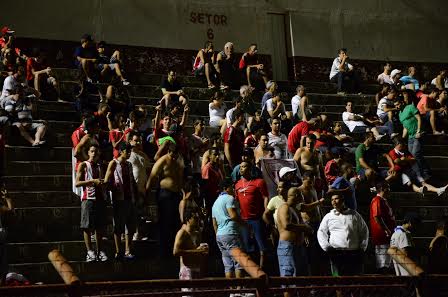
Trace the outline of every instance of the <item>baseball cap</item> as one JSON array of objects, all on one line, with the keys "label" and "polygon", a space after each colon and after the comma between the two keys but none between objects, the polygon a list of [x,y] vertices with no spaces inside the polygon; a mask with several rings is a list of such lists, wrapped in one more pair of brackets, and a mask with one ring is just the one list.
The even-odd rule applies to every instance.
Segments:
[{"label": "baseball cap", "polygon": [[1,33],[4,34],[8,34],[6,33],[11,34],[15,32],[16,31],[11,30],[9,27],[5,26],[1,29]]},{"label": "baseball cap", "polygon": [[397,69],[393,69],[395,70],[392,70],[390,77],[393,79],[397,74],[401,73],[401,70]]},{"label": "baseball cap", "polygon": [[283,176],[290,172],[294,172],[297,170],[294,168],[286,167],[282,167],[279,171],[279,177],[282,178],[283,178]]}]

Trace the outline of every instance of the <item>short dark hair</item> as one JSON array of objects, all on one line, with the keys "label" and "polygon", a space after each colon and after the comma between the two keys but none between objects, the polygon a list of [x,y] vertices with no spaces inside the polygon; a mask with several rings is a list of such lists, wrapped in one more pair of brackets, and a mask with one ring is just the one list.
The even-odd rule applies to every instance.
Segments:
[{"label": "short dark hair", "polygon": [[342,48],[338,49],[338,56],[341,52],[345,52],[346,53],[347,52],[347,48]]},{"label": "short dark hair", "polygon": [[244,148],[243,152],[241,154],[242,156],[246,156],[249,157],[254,158],[254,153],[253,149],[249,148]]},{"label": "short dark hair", "polygon": [[105,48],[107,44],[105,41],[101,41],[97,43],[97,48]]},{"label": "short dark hair", "polygon": [[215,154],[219,155],[220,153],[220,152],[219,148],[215,147],[213,147],[209,149],[209,154],[215,153]]},{"label": "short dark hair", "polygon": [[96,118],[94,117],[89,117],[85,119],[84,124],[84,130],[90,131],[92,129],[97,127],[98,126],[98,122]]},{"label": "short dark hair", "polygon": [[354,103],[353,100],[346,100],[345,102],[345,106],[349,105],[348,104],[348,103],[352,103],[353,104]]},{"label": "short dark hair", "polygon": [[432,85],[429,85],[426,90],[426,94],[431,94],[433,92],[439,92],[439,90],[436,86]]},{"label": "short dark hair", "polygon": [[92,36],[90,34],[86,33],[81,36],[81,41],[93,41]]},{"label": "short dark hair", "polygon": [[370,138],[373,138],[374,136],[373,132],[366,132],[365,134],[365,138],[364,139],[366,140]]},{"label": "short dark hair", "polygon": [[401,145],[406,145],[406,142],[400,137],[398,136],[393,138],[393,142],[394,146]]},{"label": "short dark hair", "polygon": [[315,173],[309,170],[307,171],[305,171],[302,175],[302,179],[310,179],[315,177]]},{"label": "short dark hair", "polygon": [[239,117],[244,116],[244,113],[243,112],[239,110],[235,110],[233,113],[233,122],[235,122]]},{"label": "short dark hair", "polygon": [[205,123],[204,119],[200,118],[196,118],[194,121],[193,125],[194,127],[199,124],[201,123]]},{"label": "short dark hair", "polygon": [[118,151],[120,154],[124,151],[130,152],[132,150],[132,146],[129,143],[125,142],[121,142],[119,146],[118,147]]},{"label": "short dark hair", "polygon": [[388,187],[390,187],[390,184],[386,181],[381,181],[376,184],[376,190],[378,193],[382,191]]},{"label": "short dark hair", "polygon": [[141,133],[139,131],[131,130],[128,135],[129,135],[129,138],[127,139],[131,140],[134,136],[142,137]]},{"label": "short dark hair", "polygon": [[184,223],[188,222],[191,218],[200,216],[198,210],[190,207],[186,207],[183,214],[183,219]]},{"label": "short dark hair", "polygon": [[316,141],[317,139],[316,135],[311,133],[312,134],[309,134],[305,137],[311,140]]},{"label": "short dark hair", "polygon": [[213,42],[209,40],[210,41],[206,41],[204,44],[204,49],[208,48],[211,44],[213,47]]},{"label": "short dark hair", "polygon": [[222,181],[221,180],[219,187],[220,185],[220,189],[224,190],[231,186],[233,186],[233,182],[231,178],[229,177],[224,178]]},{"label": "short dark hair", "polygon": [[403,220],[403,224],[410,223],[413,225],[418,224],[421,222],[421,218],[420,217],[417,213],[411,212],[407,213],[406,213]]}]

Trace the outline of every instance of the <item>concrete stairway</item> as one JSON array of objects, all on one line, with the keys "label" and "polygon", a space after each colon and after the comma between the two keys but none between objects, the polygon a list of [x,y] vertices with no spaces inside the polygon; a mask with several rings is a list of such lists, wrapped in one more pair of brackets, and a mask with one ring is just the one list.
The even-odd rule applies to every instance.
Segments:
[{"label": "concrete stairway", "polygon": [[[140,260],[130,263],[119,263],[112,261],[105,263],[84,263],[85,249],[79,228],[80,212],[80,199],[71,193],[71,133],[79,124],[79,115],[75,112],[73,103],[46,102],[42,100],[38,107],[38,118],[47,120],[51,129],[50,136],[52,147],[34,148],[25,146],[19,135],[13,131],[5,153],[6,165],[6,183],[17,208],[15,216],[8,218],[10,232],[8,250],[11,271],[24,272],[33,282],[42,281],[48,283],[61,281],[49,263],[46,256],[51,249],[58,248],[73,263],[75,270],[83,280],[129,279],[176,277],[176,263],[160,259],[156,256],[158,245],[155,237],[146,242],[136,242],[136,252]],[[394,193],[392,203],[399,220],[408,210],[420,213],[425,221],[416,234],[416,242],[421,247],[427,246],[429,239],[434,233],[436,220],[448,212],[448,204],[446,198],[437,198],[430,196],[423,199],[413,193]],[[340,120],[346,98],[334,95],[334,85],[327,83],[303,82],[308,87],[311,103],[326,111],[336,120]],[[160,96],[159,84],[163,76],[155,74],[140,74],[131,81],[135,83],[128,88],[132,103],[153,105]],[[428,144],[425,148],[425,152],[435,173],[434,183],[440,185],[448,181],[445,173],[448,163],[448,142],[443,138],[434,139],[428,135]],[[208,119],[208,100],[211,94],[201,81],[193,77],[180,77],[190,98],[191,114],[190,119],[201,117]],[[74,98],[72,91],[75,84],[76,71],[69,69],[54,69],[60,79],[63,99],[73,102]],[[360,108],[371,103],[374,97],[370,95],[355,96],[351,97]],[[361,213],[367,213],[370,197],[359,197]],[[281,83],[281,91],[286,91],[290,96],[294,94],[295,83]],[[108,255],[113,256],[113,242],[109,240],[105,243]],[[228,106],[231,107],[230,100],[239,93],[235,90],[227,94]],[[222,269],[214,267],[211,272],[221,274]],[[189,124],[186,134],[191,134],[192,128]],[[383,143],[384,149],[389,148],[389,144]],[[110,228],[107,236],[112,237]]]}]

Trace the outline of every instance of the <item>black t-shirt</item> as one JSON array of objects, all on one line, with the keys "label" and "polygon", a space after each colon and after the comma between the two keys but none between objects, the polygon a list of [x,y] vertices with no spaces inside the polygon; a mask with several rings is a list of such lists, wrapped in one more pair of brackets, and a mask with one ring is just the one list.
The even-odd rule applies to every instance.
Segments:
[{"label": "black t-shirt", "polygon": [[161,89],[162,88],[166,89],[166,91],[171,92],[178,91],[182,89],[182,87],[180,83],[176,80],[175,80],[171,83],[168,82],[168,79],[164,79],[161,85]]},{"label": "black t-shirt", "polygon": [[75,53],[75,58],[78,57],[89,59],[94,59],[98,58],[98,53],[95,47],[91,46],[84,48],[81,46],[80,46],[76,48]]}]

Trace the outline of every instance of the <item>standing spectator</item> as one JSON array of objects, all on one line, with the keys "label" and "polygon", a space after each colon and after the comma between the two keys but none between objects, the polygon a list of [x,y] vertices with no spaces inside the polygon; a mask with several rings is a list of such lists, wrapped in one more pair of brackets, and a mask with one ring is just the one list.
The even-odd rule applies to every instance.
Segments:
[{"label": "standing spectator", "polygon": [[244,122],[244,114],[240,111],[235,111],[233,115],[234,119],[231,126],[227,128],[224,137],[224,150],[225,156],[229,164],[230,168],[232,168],[241,162],[241,153],[244,148],[244,135],[243,131],[239,128]]},{"label": "standing spectator", "polygon": [[[81,163],[78,167],[75,186],[83,188],[81,199],[81,230],[83,230],[84,241],[87,249],[86,262],[90,262],[98,260],[104,263],[108,258],[103,250],[103,237],[107,222],[106,199],[106,195],[104,187],[104,176],[102,172],[101,165],[98,163],[100,154],[98,145],[92,143],[88,150],[88,160]],[[96,248],[96,252],[93,252],[91,236],[95,232]]]},{"label": "standing spectator", "polygon": [[[353,101],[346,101],[346,111],[342,113],[342,118],[345,124],[348,128],[351,133],[365,133],[369,128],[364,121],[364,117],[361,115],[353,113]],[[381,126],[383,127],[374,127],[369,130],[373,132],[377,141],[381,139],[386,135],[384,134],[380,134],[379,129],[381,128],[381,132],[389,131],[389,127]]]},{"label": "standing spectator", "polygon": [[88,82],[93,82],[93,78],[95,74],[94,71],[95,67],[94,66],[98,61],[99,56],[94,43],[91,35],[85,33],[81,38],[81,45],[76,48],[74,55],[76,59],[74,64],[81,70],[82,70]]},{"label": "standing spectator", "polygon": [[151,163],[149,158],[143,150],[142,137],[140,133],[131,132],[129,136],[129,143],[132,147],[132,151],[130,156],[128,160],[131,163],[133,171],[133,176],[135,180],[137,188],[135,195],[136,197],[135,202],[135,206],[137,214],[137,222],[136,231],[133,240],[143,239],[140,228],[141,222],[141,217],[145,215],[145,199],[146,197],[145,184],[149,176],[151,169]]},{"label": "standing spectator", "polygon": [[292,114],[294,118],[299,120],[300,121],[306,121],[310,120],[312,116],[312,112],[309,105],[309,100],[307,95],[306,94],[306,88],[302,85],[298,85],[296,89],[296,94],[291,100],[292,110]]},{"label": "standing spectator", "polygon": [[208,85],[208,89],[212,89],[216,88],[215,83],[214,85],[216,70],[214,65],[215,63],[214,46],[211,41],[207,41],[204,46],[204,48],[199,50],[193,63],[193,74],[196,76],[201,76],[205,75]]},{"label": "standing spectator", "polygon": [[232,42],[227,42],[224,46],[224,50],[218,53],[216,61],[216,69],[219,74],[221,82],[221,89],[227,89],[232,86],[238,76],[237,67],[236,55],[234,53],[234,46]]},{"label": "standing spectator", "polygon": [[278,119],[273,119],[271,123],[271,132],[268,133],[268,145],[274,149],[275,158],[278,159],[286,159],[287,157],[287,142],[288,140],[286,136],[280,132],[281,125],[281,121],[277,118]]},{"label": "standing spectator", "polygon": [[[209,253],[208,245],[201,243],[201,239],[199,229],[199,213],[188,210],[184,213],[184,220],[185,222],[177,233],[175,238],[173,250],[173,255],[180,258],[180,263],[179,280],[190,280],[200,278],[202,274],[201,271],[201,265]],[[191,291],[194,289],[188,289],[182,288],[182,291]]]},{"label": "standing spectator", "polygon": [[407,89],[418,91],[420,87],[419,81],[415,78],[416,73],[416,69],[414,66],[410,66],[408,69],[408,75],[406,76],[402,76],[400,79],[400,81],[404,84]]},{"label": "standing spectator", "polygon": [[337,178],[340,174],[340,165],[341,165],[343,161],[342,156],[343,152],[342,149],[336,147],[331,149],[331,151],[332,159],[327,162],[324,169],[325,177],[327,184],[331,185]]},{"label": "standing spectator", "polygon": [[342,48],[338,50],[338,57],[335,58],[332,65],[329,77],[331,82],[337,83],[337,90],[338,94],[343,95],[348,91],[358,92],[359,88],[359,79],[357,75],[354,71],[354,67],[348,62],[349,58],[347,54],[347,49]]},{"label": "standing spectator", "polygon": [[199,119],[196,119],[193,125],[194,129],[194,133],[190,136],[189,141],[189,153],[191,161],[192,169],[192,175],[199,178],[201,174],[201,158],[205,152],[208,148],[209,144],[209,139],[204,136],[204,129],[205,125],[203,120]]},{"label": "standing spectator", "polygon": [[127,120],[124,114],[120,113],[119,113],[115,115],[115,122],[116,128],[112,130],[109,131],[109,141],[112,145],[113,151],[113,156],[114,158],[118,158],[119,154],[118,149],[122,143],[125,143],[126,141],[125,137],[124,132],[126,128],[126,124]]},{"label": "standing spectator", "polygon": [[187,103],[187,98],[184,92],[180,83],[177,79],[177,75],[175,69],[169,69],[167,75],[168,73],[167,79],[163,80],[161,87],[162,92],[163,96],[160,101],[161,106],[167,108],[172,103],[181,103],[184,107]]},{"label": "standing spectator", "polygon": [[260,160],[264,158],[269,159],[274,157],[273,150],[272,148],[268,146],[268,135],[263,132],[264,133],[260,133],[258,144],[256,148],[254,149],[255,159],[255,165],[260,168]]},{"label": "standing spectator", "polygon": [[250,87],[254,86],[254,82],[258,80],[261,77],[263,80],[265,86],[268,81],[267,75],[264,69],[264,65],[258,61],[258,54],[257,44],[251,44],[247,52],[243,54],[240,60],[239,65],[239,69],[242,73],[245,78],[246,78],[248,86]]},{"label": "standing spectator", "polygon": [[379,74],[377,78],[377,82],[381,85],[386,84],[386,85],[390,85],[394,84],[390,74],[391,74],[392,67],[390,63],[386,62],[384,66],[384,70],[383,73]]},{"label": "standing spectator", "polygon": [[240,218],[240,210],[238,202],[233,196],[234,194],[233,182],[229,178],[225,178],[220,185],[222,191],[213,205],[212,212],[213,225],[216,236],[216,241],[222,255],[222,259],[224,266],[225,274],[226,278],[239,278],[243,277],[243,269],[239,264],[230,254],[231,248],[243,248],[240,238],[240,227],[244,225],[244,221]]},{"label": "standing spectator", "polygon": [[123,68],[123,57],[121,52],[116,49],[110,57],[106,55],[106,47],[107,45],[105,41],[101,41],[97,43],[98,59],[98,68],[102,77],[103,77],[109,73],[114,73],[120,80],[123,85],[126,86],[130,84],[128,80],[124,78],[123,71],[122,66]]},{"label": "standing spectator", "polygon": [[[152,200],[157,202],[159,214],[160,242],[160,251],[162,256],[168,256],[171,252],[173,247],[176,231],[179,227],[180,223],[178,212],[178,206],[181,199],[181,192],[183,181],[184,164],[179,155],[179,151],[175,144],[170,143],[167,147],[168,152],[157,160],[152,169],[146,185],[146,190],[149,195],[150,201],[153,196],[152,191],[154,186],[158,187],[157,194],[157,200]],[[157,180],[161,181],[156,185]]]},{"label": "standing spectator", "polygon": [[370,228],[372,240],[372,243],[375,247],[375,251],[376,267],[379,273],[383,274],[387,273],[391,263],[391,258],[387,251],[390,246],[390,240],[392,232],[396,225],[396,223],[393,211],[388,202],[390,195],[390,185],[386,182],[381,182],[376,187],[377,195],[372,200],[370,206]]},{"label": "standing spectator", "polygon": [[263,269],[265,263],[267,247],[263,220],[262,219],[264,212],[268,202],[269,196],[266,184],[263,179],[259,178],[253,179],[251,176],[251,166],[253,165],[248,162],[242,162],[240,167],[241,179],[236,183],[235,188],[236,197],[241,207],[241,218],[246,222],[247,226],[241,230],[241,234],[244,245],[246,251],[250,253],[255,251],[250,242],[250,232],[254,234],[260,254],[260,268]]},{"label": "standing spectator", "polygon": [[[244,162],[248,162],[252,164],[253,165],[255,164],[255,158],[253,149],[249,148],[245,148],[241,154],[241,161]],[[232,172],[231,175],[233,182],[238,182],[241,178],[240,169],[240,165],[242,164],[239,164],[234,167]],[[251,167],[251,178],[254,179],[259,178],[263,178],[261,170],[256,166],[252,166]]]},{"label": "standing spectator", "polygon": [[[295,187],[289,189],[287,196],[287,201],[278,207],[277,218],[279,234],[279,241],[277,251],[280,274],[281,277],[288,277],[297,276],[299,267],[300,247],[304,241],[304,233],[311,234],[315,231],[308,225],[303,223],[303,221],[299,215],[301,198],[300,191]],[[284,296],[291,296],[285,292]]]},{"label": "standing spectator", "polygon": [[354,185],[350,181],[354,174],[352,166],[350,163],[344,163],[341,167],[341,174],[336,179],[329,187],[327,194],[329,195],[338,194],[344,196],[344,204],[349,208],[353,210],[357,210],[357,202],[355,189]]},{"label": "standing spectator", "polygon": [[[408,257],[412,260],[415,260],[415,248],[411,232],[415,230],[421,222],[419,218],[416,214],[412,213],[405,214],[405,216],[401,226],[397,226],[394,230],[394,232],[391,237],[390,244],[391,247],[396,247]],[[410,276],[409,272],[394,260],[393,260],[396,276]]]},{"label": "standing spectator", "polygon": [[332,195],[331,202],[333,208],[323,219],[320,225],[317,236],[321,248],[329,254],[332,273],[333,276],[358,275],[363,273],[363,255],[368,246],[369,232],[367,225],[359,213],[345,206],[343,197],[340,195]]},{"label": "standing spectator", "polygon": [[1,197],[0,198],[0,287],[4,285],[6,280],[5,278],[8,271],[7,246],[7,232],[5,227],[2,222],[2,216],[7,213],[15,211],[12,200],[9,196],[7,191],[3,186],[0,193]]},{"label": "standing spectator", "polygon": [[[277,184],[277,196],[271,197],[263,215],[263,219],[267,225],[272,225],[277,226],[277,211],[281,205],[287,202],[289,186],[287,182],[280,180]],[[284,167],[281,170],[284,168],[287,170],[293,170],[289,172],[295,172],[295,169]],[[282,176],[286,174],[284,169]]]},{"label": "standing spectator", "polygon": [[430,169],[425,160],[423,152],[423,144],[421,140],[422,132],[422,120],[418,110],[412,102],[410,91],[403,91],[403,101],[399,101],[399,119],[402,124],[404,128],[403,135],[408,137],[408,150],[415,158],[419,167],[420,172],[424,179],[428,179],[431,174]]},{"label": "standing spectator", "polygon": [[[132,254],[132,241],[136,228],[136,212],[135,208],[136,190],[136,185],[133,173],[132,165],[128,160],[131,154],[131,150],[132,148],[130,144],[122,143],[118,149],[119,155],[109,162],[105,177],[105,182],[107,183],[111,182],[112,186],[112,196],[114,219],[114,239],[116,252],[115,257],[116,260],[126,259],[128,260],[132,260],[136,257]],[[125,236],[125,252],[123,252],[121,245],[121,237],[123,233]],[[125,234],[125,228],[127,231]]]},{"label": "standing spectator", "polygon": [[183,198],[179,204],[179,213],[181,224],[185,224],[186,222],[184,218],[184,214],[188,211],[195,213],[204,212],[204,209],[201,209],[196,201],[200,196],[200,191],[198,182],[192,178],[188,178],[182,190],[182,194]]},{"label": "standing spectator", "polygon": [[220,168],[219,164],[220,152],[217,148],[211,148],[209,151],[209,156],[210,160],[202,169],[202,178],[204,181],[202,193],[205,197],[206,205],[207,209],[210,210],[215,200],[219,193],[219,185],[222,181],[224,177],[223,173]]}]

